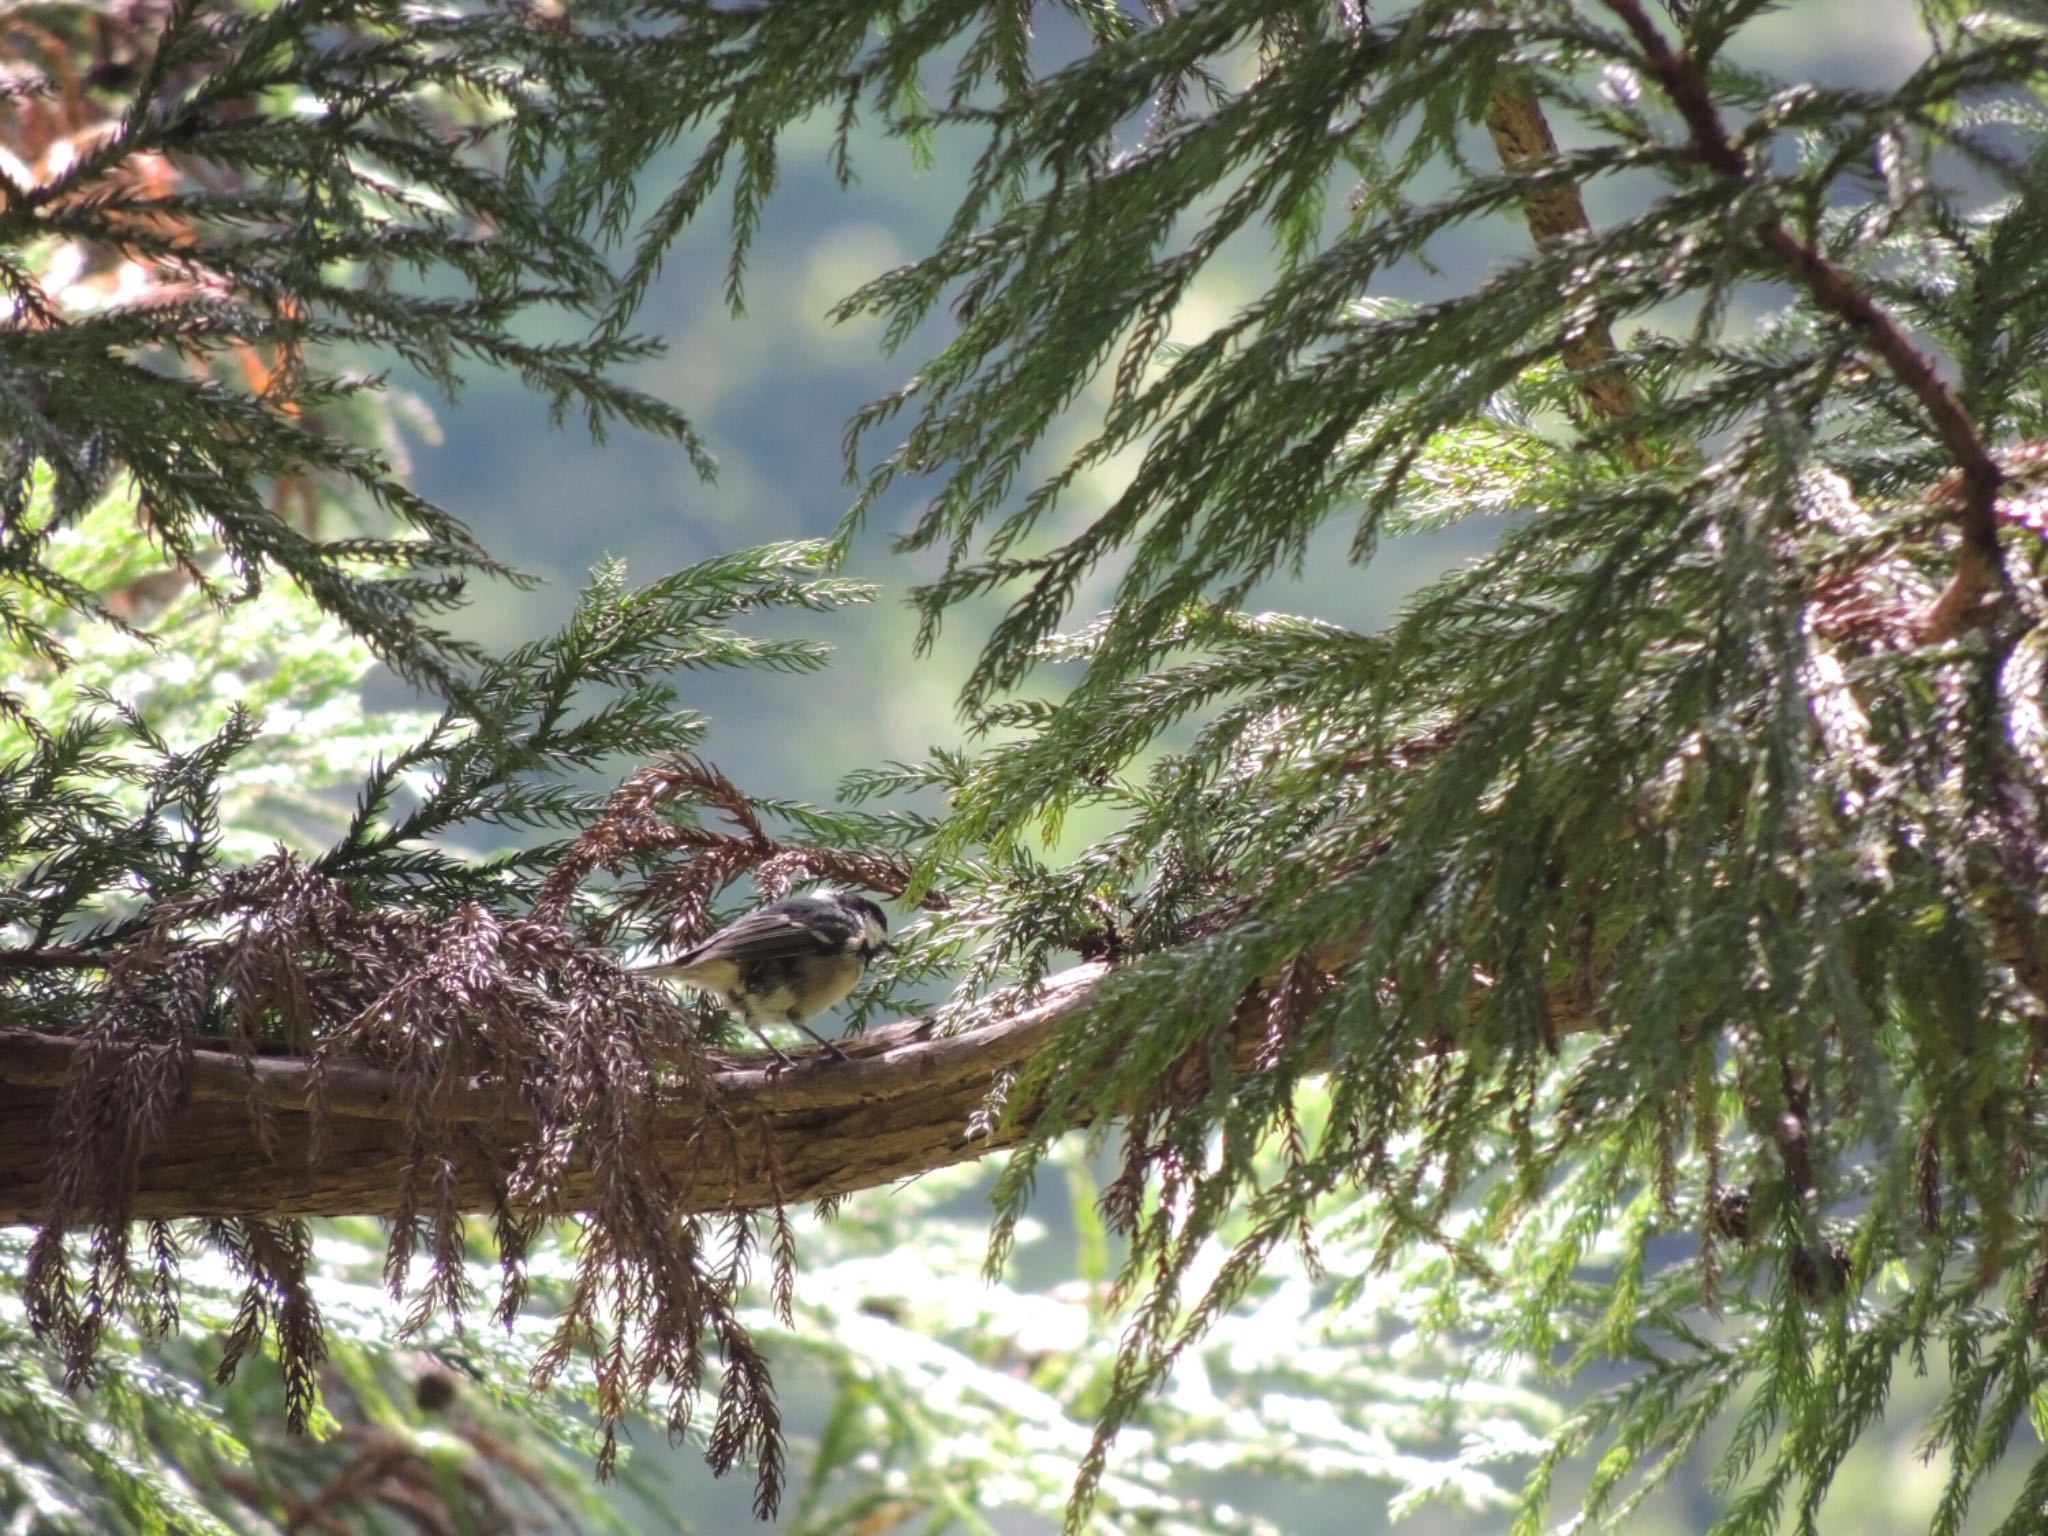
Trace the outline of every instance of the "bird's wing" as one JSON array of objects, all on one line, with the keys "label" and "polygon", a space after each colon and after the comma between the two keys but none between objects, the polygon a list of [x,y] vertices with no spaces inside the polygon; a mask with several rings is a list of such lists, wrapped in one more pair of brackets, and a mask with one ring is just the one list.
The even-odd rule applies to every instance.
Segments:
[{"label": "bird's wing", "polygon": [[830,952],[833,947],[810,926],[775,908],[762,908],[742,916],[695,947],[675,957],[665,968],[691,967],[713,961],[776,960],[808,957]]}]

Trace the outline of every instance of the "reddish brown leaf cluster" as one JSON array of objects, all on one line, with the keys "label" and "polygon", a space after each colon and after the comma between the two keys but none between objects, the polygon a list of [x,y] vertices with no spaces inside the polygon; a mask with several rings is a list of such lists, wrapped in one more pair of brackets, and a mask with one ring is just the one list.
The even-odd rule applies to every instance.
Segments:
[{"label": "reddish brown leaf cluster", "polygon": [[[780,1207],[780,1168],[743,1165],[742,1141],[776,1156],[772,1137],[736,1137],[688,1014],[665,990],[623,966],[596,940],[624,925],[651,926],[678,944],[703,931],[716,897],[744,874],[771,896],[805,873],[896,892],[908,873],[893,860],[776,842],[746,795],[708,764],[682,757],[634,773],[549,873],[531,910],[513,916],[473,901],[443,912],[370,903],[287,852],[222,877],[204,894],[154,903],[117,945],[64,949],[59,966],[20,966],[100,976],[84,1050],[59,1102],[45,1212],[28,1279],[33,1322],[58,1341],[73,1380],[89,1379],[103,1326],[123,1313],[158,1332],[175,1325],[178,1249],[165,1226],[151,1226],[146,1260],[131,1251],[135,1181],[185,1092],[196,1044],[232,1050],[249,1068],[248,1114],[262,1144],[271,1109],[257,1093],[256,1061],[280,1053],[309,1058],[316,1159],[326,1077],[341,1063],[377,1067],[390,1081],[403,1155],[384,1273],[394,1297],[410,1297],[409,1328],[474,1308],[465,1219],[479,1181],[491,1191],[500,1278],[495,1314],[508,1324],[525,1300],[527,1252],[541,1222],[581,1210],[574,1279],[536,1373],[545,1384],[580,1350],[594,1360],[606,1431],[660,1387],[670,1428],[680,1434],[694,1413],[709,1344],[724,1368],[708,1453],[717,1470],[753,1461],[763,1510],[773,1510],[781,1482],[781,1433],[767,1368],[736,1312],[756,1247],[753,1212],[706,1213],[691,1193],[719,1180],[778,1192],[770,1220],[775,1300],[788,1311],[795,1243]],[[289,1422],[302,1428],[313,1405],[323,1344],[306,1277],[311,1244],[302,1221],[253,1219],[212,1223],[207,1234],[249,1280],[222,1371],[270,1332],[284,1360]],[[601,871],[620,878],[614,915],[580,932],[567,921],[587,882]],[[659,1142],[681,1102],[698,1118],[680,1159]],[[693,824],[675,813],[703,805],[731,830]],[[506,1124],[532,1128],[506,1160]],[[503,1106],[500,1121],[478,1120],[478,1098]],[[90,1234],[82,1256],[66,1243],[74,1231]]]},{"label": "reddish brown leaf cluster", "polygon": [[[783,843],[767,835],[751,800],[723,774],[696,758],[681,754],[633,773],[617,790],[601,817],[580,836],[549,877],[536,904],[536,915],[564,912],[575,891],[598,869],[621,876],[637,856],[650,852],[682,851],[689,855],[620,890],[619,920],[653,919],[670,946],[681,948],[703,936],[713,903],[722,892],[749,874],[762,900],[779,900],[799,879],[818,878],[889,896],[900,895],[910,878],[907,864],[896,857]],[[676,822],[665,814],[673,805],[702,804],[733,830],[726,831]]]}]

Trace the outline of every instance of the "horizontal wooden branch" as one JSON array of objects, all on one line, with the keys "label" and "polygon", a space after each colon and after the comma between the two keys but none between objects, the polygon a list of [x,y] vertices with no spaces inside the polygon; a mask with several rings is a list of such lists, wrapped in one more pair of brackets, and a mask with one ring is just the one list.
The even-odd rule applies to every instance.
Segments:
[{"label": "horizontal wooden branch", "polygon": [[[799,1202],[884,1184],[983,1155],[1016,1140],[1027,1127],[1020,1122],[992,1135],[980,1127],[993,1088],[1092,998],[1106,966],[1080,965],[1049,979],[1030,1006],[958,1034],[938,1036],[925,1021],[904,1021],[845,1042],[845,1062],[814,1054],[773,1073],[742,1057],[717,1072],[718,1096],[729,1131],[724,1157],[701,1156],[702,1104],[681,1098],[662,1107],[657,1142],[668,1167],[697,1170],[686,1200],[696,1210],[761,1207],[781,1197]],[[324,1109],[316,1129],[314,1068],[306,1058],[241,1059],[225,1052],[195,1052],[179,1104],[139,1170],[132,1213],[137,1219],[293,1215],[389,1215],[409,1156],[397,1078],[360,1062],[329,1062],[319,1083]],[[0,1030],[0,1226],[32,1222],[42,1216],[57,1100],[84,1047],[63,1036]],[[516,1097],[497,1085],[476,1084],[452,1107],[451,1118],[468,1124],[472,1154],[459,1175],[464,1208],[487,1211],[536,1126]],[[570,1174],[566,1203],[575,1209],[589,1192],[586,1171]]]},{"label": "horizontal wooden branch", "polygon": [[[683,1196],[690,1210],[712,1211],[818,1199],[904,1180],[1012,1145],[1031,1128],[1028,1112],[991,1131],[986,1124],[993,1091],[1093,999],[1108,966],[1090,962],[1050,977],[1030,1005],[953,1035],[938,1035],[926,1020],[903,1020],[843,1042],[847,1061],[811,1052],[786,1069],[766,1070],[759,1057],[728,1058],[715,1075],[723,1116],[718,1157],[703,1156],[703,1105],[679,1094],[660,1108],[656,1145],[665,1166],[692,1179]],[[392,1214],[408,1157],[407,1113],[397,1076],[360,1061],[330,1061],[319,1075],[320,1116],[313,1110],[316,1070],[304,1057],[242,1059],[226,1051],[196,1051],[177,1107],[138,1170],[131,1214],[137,1218]],[[34,1222],[42,1218],[58,1100],[85,1047],[72,1037],[0,1029],[0,1226]],[[538,1126],[517,1096],[496,1083],[472,1083],[445,1112],[468,1131],[468,1160],[458,1173],[463,1209],[488,1211]],[[1999,953],[2034,995],[2048,1002],[2048,971],[2012,923],[2001,923]],[[1608,1024],[1563,988],[1548,1000],[1548,1028],[1559,1037]],[[1362,938],[1333,941],[1307,958],[1320,972],[1340,972],[1356,958]],[[581,1209],[591,1190],[587,1169],[568,1174],[564,1209]]]}]

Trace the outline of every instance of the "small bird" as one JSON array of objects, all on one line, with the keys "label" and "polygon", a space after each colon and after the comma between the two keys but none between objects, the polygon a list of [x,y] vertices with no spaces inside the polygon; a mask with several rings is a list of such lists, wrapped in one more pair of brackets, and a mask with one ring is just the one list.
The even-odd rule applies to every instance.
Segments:
[{"label": "small bird", "polygon": [[789,898],[749,912],[668,962],[639,968],[641,974],[679,982],[719,997],[784,1065],[792,1061],[759,1027],[764,1020],[795,1024],[836,1058],[844,1059],[844,1051],[812,1030],[805,1020],[832,1007],[854,988],[875,954],[891,951],[883,909],[865,897],[823,889],[815,894]]}]

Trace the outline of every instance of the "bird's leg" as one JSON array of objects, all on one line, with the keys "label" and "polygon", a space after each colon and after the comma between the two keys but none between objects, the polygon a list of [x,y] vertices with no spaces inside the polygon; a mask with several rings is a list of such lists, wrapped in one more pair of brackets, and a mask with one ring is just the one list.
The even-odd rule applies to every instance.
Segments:
[{"label": "bird's leg", "polygon": [[839,1044],[823,1037],[809,1027],[802,1019],[792,1017],[788,1020],[822,1047],[827,1055],[834,1060],[845,1061],[849,1059],[847,1054]]},{"label": "bird's leg", "polygon": [[[760,1042],[775,1059],[779,1067],[795,1066],[795,1061],[770,1039],[750,1015],[742,1012],[738,1015],[746,1028],[755,1035]],[[772,1067],[768,1069],[771,1073],[778,1068]]]}]

